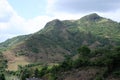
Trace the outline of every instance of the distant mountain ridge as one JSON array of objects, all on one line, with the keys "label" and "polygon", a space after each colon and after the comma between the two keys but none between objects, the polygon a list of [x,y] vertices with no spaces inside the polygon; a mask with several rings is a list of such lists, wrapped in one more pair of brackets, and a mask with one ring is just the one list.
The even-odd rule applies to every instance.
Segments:
[{"label": "distant mountain ridge", "polygon": [[33,34],[22,36],[16,37],[8,40],[0,44],[0,48],[9,48],[8,51],[10,50],[11,51],[16,55],[28,57],[31,60],[29,61],[37,62],[39,61],[43,63],[51,63],[58,62],[63,60],[65,55],[72,55],[77,53],[76,50],[82,45],[87,45],[91,48],[102,47],[110,45],[114,46],[115,45],[120,45],[120,24],[116,22],[109,19],[104,18],[95,13],[84,16],[80,19],[76,20],[67,20],[61,21],[57,19],[54,20],[47,23],[43,29]]}]

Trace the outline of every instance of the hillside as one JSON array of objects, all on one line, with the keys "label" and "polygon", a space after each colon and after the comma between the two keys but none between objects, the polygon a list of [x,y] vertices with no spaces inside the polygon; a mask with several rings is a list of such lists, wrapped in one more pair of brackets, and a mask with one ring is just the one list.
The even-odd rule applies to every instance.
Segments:
[{"label": "hillside", "polygon": [[[23,36],[19,36],[8,40],[0,44],[0,49],[5,50],[3,53],[7,56],[9,52],[15,59],[17,56],[17,60],[21,60],[21,56],[26,58],[23,60],[27,63],[37,62],[46,63],[54,63],[59,62],[64,60],[64,56],[69,55],[73,55],[77,53],[77,49],[82,45],[86,45],[90,47],[92,49],[94,49],[98,47],[103,47],[111,45],[111,46],[120,45],[120,24],[116,22],[109,19],[104,18],[95,13],[89,15],[87,15],[77,20],[67,20],[61,21],[57,19],[54,20],[47,23],[43,29],[33,34]],[[9,64],[12,64],[16,63],[16,59],[13,60],[13,61],[14,62]],[[8,61],[9,63],[9,58]]]},{"label": "hillside", "polygon": [[7,40],[4,42],[0,43],[0,50],[5,50],[11,47],[11,46],[15,46],[16,44],[20,43],[28,38],[29,38],[30,35],[21,35],[23,36],[18,36]]},{"label": "hillside", "polygon": [[48,65],[32,64],[27,65],[23,67],[21,66],[19,66],[19,69],[15,72],[12,74],[15,75],[21,80],[26,80],[26,78],[31,78],[28,80],[34,80],[34,78],[36,78],[42,80],[120,80],[120,47],[101,48],[99,48],[95,50],[91,50],[89,47],[85,46],[81,46],[78,50],[77,58],[72,58],[74,57],[67,56],[63,62],[56,64],[52,65]]}]

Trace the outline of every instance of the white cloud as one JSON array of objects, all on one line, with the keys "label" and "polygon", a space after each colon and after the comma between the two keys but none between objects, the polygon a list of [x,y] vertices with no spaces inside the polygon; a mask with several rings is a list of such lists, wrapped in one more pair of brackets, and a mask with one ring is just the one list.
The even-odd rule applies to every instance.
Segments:
[{"label": "white cloud", "polygon": [[26,20],[17,14],[11,6],[7,1],[8,0],[0,0],[0,42],[6,40],[7,38],[11,38],[11,37],[19,35],[28,34],[35,32],[43,28],[46,23],[47,22],[51,20],[52,18],[53,20],[53,18],[46,16],[36,16],[36,17],[32,19]]},{"label": "white cloud", "polygon": [[54,11],[52,9],[54,8],[52,8],[56,1],[57,0],[47,0],[47,11],[48,15],[51,11]]},{"label": "white cloud", "polygon": [[[68,19],[78,19],[85,15],[86,15],[93,12],[93,13],[97,13],[101,16],[106,17],[119,22],[120,20],[120,14],[119,16],[120,12],[120,1],[115,1],[109,0],[103,1],[105,0],[93,0],[92,2],[88,0],[64,0],[65,1],[61,0],[48,0],[47,13],[55,17],[63,20]],[[81,6],[87,7],[82,9],[81,9]],[[65,5],[62,5],[63,4]],[[92,7],[89,7],[90,6]],[[78,8],[75,8],[76,7]],[[84,11],[85,10],[87,11]]]},{"label": "white cloud", "polygon": [[115,11],[112,11],[104,13],[100,13],[101,16],[109,18],[115,21],[120,22],[120,9],[119,9]]},{"label": "white cloud", "polygon": [[[73,20],[73,19],[78,19],[81,18],[82,16],[86,15],[86,13],[79,13],[79,14],[76,13],[76,14],[73,14],[73,13],[67,13],[66,11],[62,11],[58,9],[59,10],[55,9],[56,8],[56,2],[58,2],[59,0],[47,0],[47,9],[46,9],[47,14],[48,14],[56,19],[60,19],[60,20]],[[87,13],[87,14],[89,14]]]},{"label": "white cloud", "polygon": [[51,8],[49,10],[60,12],[73,13],[74,14],[79,13],[92,12],[90,11],[94,12],[92,11],[103,12],[114,11],[118,9],[119,9],[120,5],[120,1],[118,0],[115,1],[111,0],[91,0],[93,1],[89,0],[52,0],[52,2],[49,1],[51,0],[48,0],[48,5],[49,3],[48,8]]},{"label": "white cloud", "polygon": [[0,42],[10,37],[12,37],[18,34],[19,34],[20,30],[21,29],[17,27],[20,27],[18,25],[22,24],[20,23],[24,21],[24,19],[17,15],[17,14],[9,4],[7,1],[8,0],[0,0]]},{"label": "white cloud", "polygon": [[0,34],[0,42],[1,42],[12,37],[13,37],[17,36],[13,34]]},{"label": "white cloud", "polygon": [[23,30],[27,32],[28,33],[32,33],[37,31],[43,28],[47,22],[53,19],[52,17],[46,16],[38,16],[34,18],[29,20],[25,21],[23,25]]}]

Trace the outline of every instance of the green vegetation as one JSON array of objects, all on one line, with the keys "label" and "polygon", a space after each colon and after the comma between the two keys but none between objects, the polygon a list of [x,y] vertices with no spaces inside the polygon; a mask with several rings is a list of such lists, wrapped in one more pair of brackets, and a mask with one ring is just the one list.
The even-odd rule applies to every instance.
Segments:
[{"label": "green vegetation", "polygon": [[[26,80],[24,79],[32,77],[43,78],[47,78],[47,80],[56,80],[58,79],[68,71],[72,71],[73,70],[82,68],[82,69],[86,68],[90,68],[91,67],[101,69],[95,74],[96,75],[91,78],[94,80],[103,80],[108,78],[108,76],[113,75],[113,77],[118,78],[120,77],[120,47],[110,48],[109,47],[103,48],[99,48],[94,50],[90,50],[87,46],[81,46],[78,50],[79,53],[78,54],[79,57],[73,60],[72,57],[68,56],[67,56],[65,60],[57,65],[54,65],[50,67],[50,65],[45,65],[40,67],[38,65],[41,65],[39,64],[34,65],[36,64],[34,64],[23,66],[25,67],[19,66],[19,67],[18,71],[14,72],[14,75],[18,76],[20,79],[21,80]],[[39,67],[35,67],[36,66],[37,66]]]},{"label": "green vegetation", "polygon": [[0,80],[5,80],[5,77],[3,73],[0,73]]},{"label": "green vegetation", "polygon": [[3,53],[1,51],[0,54],[0,80],[5,80],[5,75],[4,74],[5,70],[7,67],[7,60],[3,57]]},{"label": "green vegetation", "polygon": [[0,53],[0,72],[4,72],[7,67],[7,61],[4,57],[1,51]]},{"label": "green vegetation", "polygon": [[30,35],[22,35],[24,36],[19,36],[9,39],[4,42],[0,43],[0,50],[5,50],[16,45],[16,44],[20,43],[28,38],[29,38]]},{"label": "green vegetation", "polygon": [[[4,79],[4,75],[12,75],[21,80],[25,80],[26,78],[35,77],[41,78],[49,80],[63,80],[66,76],[71,74],[71,75],[75,72],[84,70],[89,72],[89,69],[94,68],[94,76],[92,76],[90,80],[104,80],[111,76],[114,78],[120,78],[120,47],[116,47],[116,46],[120,46],[120,24],[116,22],[109,19],[104,18],[94,13],[83,17],[81,19],[75,20],[67,20],[63,21],[57,20],[57,19],[47,23],[44,29],[41,30],[33,34],[15,37],[6,41],[2,43],[0,43],[0,74],[0,79]],[[8,59],[7,59],[6,55],[2,56],[4,51],[8,51],[8,55],[11,51],[13,55],[14,53],[17,61],[19,56],[23,57],[32,63],[37,62],[34,64],[29,64],[25,66],[18,66],[18,70],[16,71],[6,71]],[[53,63],[53,65],[49,65],[49,63]],[[82,46],[79,49],[78,48],[79,46]],[[42,65],[38,63],[43,63]],[[54,64],[58,63],[55,66]]]}]

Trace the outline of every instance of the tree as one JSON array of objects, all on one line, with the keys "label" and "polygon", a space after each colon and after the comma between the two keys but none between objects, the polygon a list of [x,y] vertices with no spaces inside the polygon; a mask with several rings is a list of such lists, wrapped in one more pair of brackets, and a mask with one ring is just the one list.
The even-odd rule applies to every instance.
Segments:
[{"label": "tree", "polygon": [[26,80],[27,77],[28,79],[31,75],[31,71],[28,69],[26,68],[20,71],[20,80]]},{"label": "tree", "polygon": [[91,51],[87,46],[83,46],[79,48],[78,51],[81,56],[88,57]]},{"label": "tree", "polygon": [[1,73],[0,76],[0,80],[5,80],[5,77],[3,73]]},{"label": "tree", "polygon": [[37,67],[34,72],[34,77],[38,78],[39,76],[39,71]]},{"label": "tree", "polygon": [[41,77],[45,75],[47,72],[48,68],[49,67],[45,65],[39,72],[39,76]]}]

